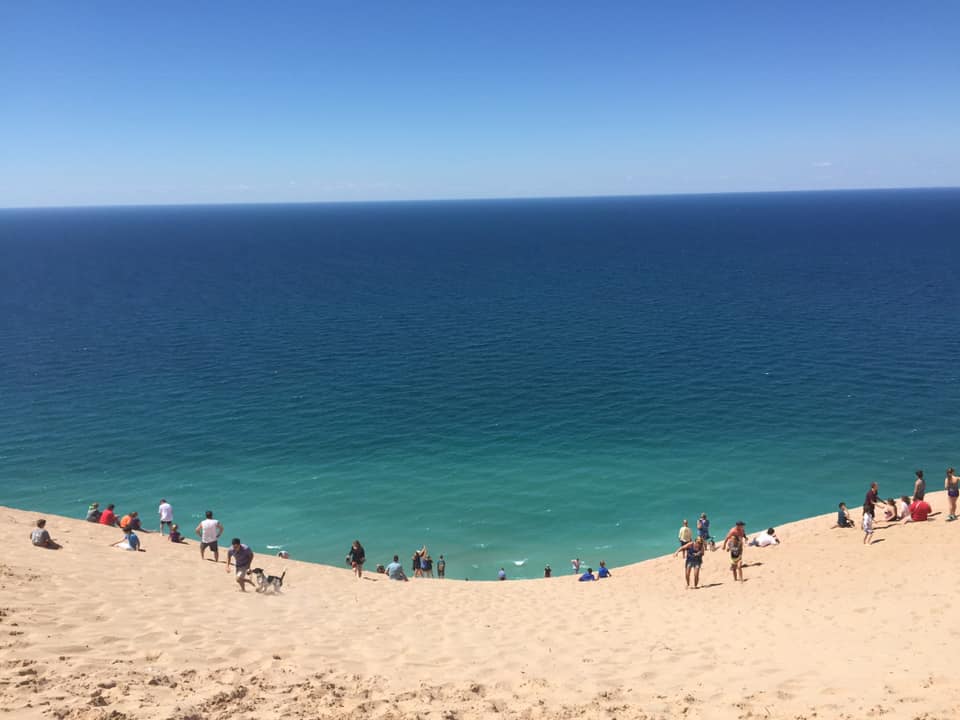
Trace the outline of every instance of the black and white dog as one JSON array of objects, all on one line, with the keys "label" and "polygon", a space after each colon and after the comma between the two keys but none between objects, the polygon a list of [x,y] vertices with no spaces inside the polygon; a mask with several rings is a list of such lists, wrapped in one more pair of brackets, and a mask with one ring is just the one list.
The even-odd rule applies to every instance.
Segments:
[{"label": "black and white dog", "polygon": [[265,574],[262,568],[255,568],[250,571],[257,579],[258,586],[256,591],[260,593],[265,593],[272,588],[275,594],[281,592],[286,571],[279,576],[274,576]]}]

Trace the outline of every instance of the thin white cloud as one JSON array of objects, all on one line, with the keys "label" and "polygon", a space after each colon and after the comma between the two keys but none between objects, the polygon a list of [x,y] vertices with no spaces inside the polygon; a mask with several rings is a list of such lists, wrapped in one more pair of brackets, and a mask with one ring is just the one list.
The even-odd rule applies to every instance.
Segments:
[{"label": "thin white cloud", "polygon": [[833,162],[829,161],[816,161],[811,163],[812,166],[818,168],[823,168],[832,167]]}]

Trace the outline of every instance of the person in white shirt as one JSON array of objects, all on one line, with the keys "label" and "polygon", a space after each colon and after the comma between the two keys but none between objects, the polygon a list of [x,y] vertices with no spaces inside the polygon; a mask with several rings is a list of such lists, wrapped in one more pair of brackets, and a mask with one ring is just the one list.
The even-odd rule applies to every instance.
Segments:
[{"label": "person in white shirt", "polygon": [[776,535],[774,528],[769,528],[764,532],[759,533],[750,541],[749,545],[759,547],[765,547],[780,544],[780,540]]},{"label": "person in white shirt", "polygon": [[173,512],[171,504],[165,499],[161,499],[160,504],[158,508],[158,512],[160,520],[160,531],[162,535],[166,525],[168,532],[173,524]]},{"label": "person in white shirt", "polygon": [[205,549],[209,547],[212,550],[215,562],[218,562],[218,539],[222,534],[224,529],[221,523],[213,518],[213,511],[207,510],[205,514],[205,519],[199,523],[195,530],[196,534],[201,538],[200,547],[201,559],[204,559],[204,555]]}]

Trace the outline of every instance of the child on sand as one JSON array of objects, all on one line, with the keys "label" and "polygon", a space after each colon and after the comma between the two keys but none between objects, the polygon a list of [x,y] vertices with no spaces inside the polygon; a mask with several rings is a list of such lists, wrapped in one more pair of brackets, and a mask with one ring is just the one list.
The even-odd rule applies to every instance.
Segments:
[{"label": "child on sand", "polygon": [[837,527],[846,528],[853,527],[856,525],[849,516],[849,512],[844,502],[840,502],[838,506]]},{"label": "child on sand", "polygon": [[872,535],[874,531],[873,527],[874,515],[873,517],[874,507],[872,506],[865,505],[863,509],[862,528],[864,532],[863,544],[868,544],[868,541],[872,543]]},{"label": "child on sand", "polygon": [[896,507],[896,502],[894,498],[888,498],[887,502],[887,506],[884,511],[884,519],[888,521],[895,521],[898,519],[898,515]]}]

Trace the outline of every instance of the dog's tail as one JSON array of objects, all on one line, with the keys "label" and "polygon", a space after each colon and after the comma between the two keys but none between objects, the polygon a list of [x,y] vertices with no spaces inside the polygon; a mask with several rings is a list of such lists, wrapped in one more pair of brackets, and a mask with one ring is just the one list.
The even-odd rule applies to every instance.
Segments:
[{"label": "dog's tail", "polygon": [[280,577],[280,582],[282,583],[284,579],[286,572],[286,570],[284,570]]}]

